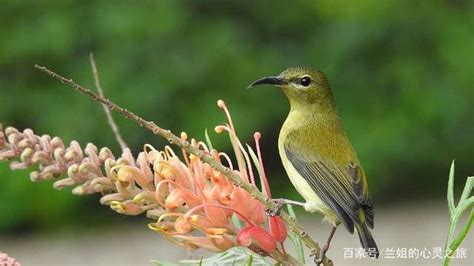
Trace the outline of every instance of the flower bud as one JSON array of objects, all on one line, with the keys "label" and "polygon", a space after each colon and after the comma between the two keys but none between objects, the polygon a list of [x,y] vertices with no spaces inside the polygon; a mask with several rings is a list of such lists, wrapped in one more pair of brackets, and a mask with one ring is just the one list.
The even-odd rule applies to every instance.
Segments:
[{"label": "flower bud", "polygon": [[277,241],[264,229],[260,227],[254,226],[249,226],[244,228],[238,233],[236,238],[236,242],[240,245],[248,247],[253,244],[254,244],[266,252],[270,253],[276,250],[277,246]]},{"label": "flower bud", "polygon": [[276,241],[277,241],[281,243],[285,241],[287,237],[287,232],[285,224],[281,219],[281,218],[277,216],[272,216],[274,217],[269,217],[269,227],[270,233]]}]

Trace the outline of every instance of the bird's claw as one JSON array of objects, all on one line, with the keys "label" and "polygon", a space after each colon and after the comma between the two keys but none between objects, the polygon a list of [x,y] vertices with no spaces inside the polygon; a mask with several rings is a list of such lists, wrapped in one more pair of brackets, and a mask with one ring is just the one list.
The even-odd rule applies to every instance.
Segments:
[{"label": "bird's claw", "polygon": [[315,251],[313,251],[310,255],[310,257],[313,257],[314,255],[314,261],[315,265],[317,265],[318,266],[323,264],[323,260],[324,256],[321,256],[321,254]]},{"label": "bird's claw", "polygon": [[322,258],[316,257],[315,256],[314,261],[315,265],[319,266],[320,265],[322,264]]},{"label": "bird's claw", "polygon": [[277,205],[272,209],[267,208],[265,211],[266,215],[273,217],[274,216],[279,215],[282,207],[283,207],[284,201],[283,199],[272,199],[272,202]]}]

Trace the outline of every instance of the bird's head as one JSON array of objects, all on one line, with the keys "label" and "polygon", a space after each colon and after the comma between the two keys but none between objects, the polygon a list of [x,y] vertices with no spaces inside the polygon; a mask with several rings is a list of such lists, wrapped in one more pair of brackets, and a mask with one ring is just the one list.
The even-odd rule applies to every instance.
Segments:
[{"label": "bird's head", "polygon": [[328,82],[324,73],[313,68],[303,67],[294,67],[286,70],[277,76],[264,77],[253,82],[248,88],[251,88],[258,85],[265,85],[263,84],[273,85],[282,89],[285,94],[288,98],[291,104],[314,103],[331,103],[332,105],[333,99],[332,94],[329,88]]}]

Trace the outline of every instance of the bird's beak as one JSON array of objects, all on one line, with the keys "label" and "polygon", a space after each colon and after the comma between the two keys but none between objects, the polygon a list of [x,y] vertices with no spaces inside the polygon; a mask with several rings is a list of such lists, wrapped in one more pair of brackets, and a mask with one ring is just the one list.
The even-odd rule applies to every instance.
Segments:
[{"label": "bird's beak", "polygon": [[273,77],[265,77],[257,80],[247,87],[247,89],[249,89],[255,86],[260,85],[267,84],[269,85],[280,86],[288,84],[289,83],[285,80],[279,77],[271,76]]}]

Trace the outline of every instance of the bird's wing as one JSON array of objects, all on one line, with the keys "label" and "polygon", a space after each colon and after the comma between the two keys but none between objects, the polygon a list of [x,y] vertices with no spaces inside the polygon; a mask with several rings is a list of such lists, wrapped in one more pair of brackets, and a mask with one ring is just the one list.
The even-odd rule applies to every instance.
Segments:
[{"label": "bird's wing", "polygon": [[302,177],[307,181],[315,192],[321,199],[324,203],[332,209],[345,226],[349,232],[353,233],[354,229],[354,222],[359,223],[361,218],[359,216],[361,208],[369,210],[364,214],[369,226],[373,228],[373,222],[372,201],[366,187],[361,168],[353,164],[342,166],[335,163],[329,159],[313,153],[309,156],[304,153],[296,151],[285,145],[285,152],[289,160]]},{"label": "bird's wing", "polygon": [[354,163],[350,163],[349,168],[349,173],[352,178],[352,183],[354,191],[359,203],[364,210],[365,220],[368,226],[373,229],[374,225],[373,201],[368,190],[368,187],[365,180],[364,174],[360,166]]}]

